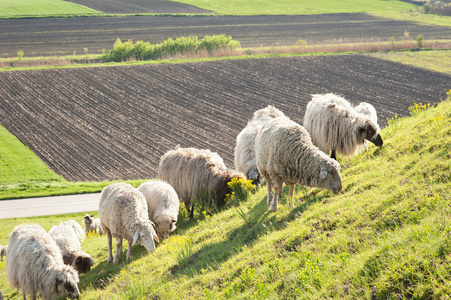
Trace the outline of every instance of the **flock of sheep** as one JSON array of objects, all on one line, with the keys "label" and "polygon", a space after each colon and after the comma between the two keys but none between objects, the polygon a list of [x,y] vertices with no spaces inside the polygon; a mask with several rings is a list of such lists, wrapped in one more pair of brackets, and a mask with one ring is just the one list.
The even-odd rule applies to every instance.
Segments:
[{"label": "flock of sheep", "polygon": [[[350,156],[364,150],[369,141],[378,146],[384,144],[378,130],[376,109],[368,103],[362,103],[355,107],[343,98],[333,94],[313,95],[306,109],[303,126],[292,121],[279,110],[271,106],[258,110],[237,137],[235,152],[235,170],[228,169],[219,155],[208,150],[177,147],[162,156],[158,170],[158,180],[145,182],[137,188],[125,183],[115,183],[103,188],[99,204],[99,219],[87,214],[84,219],[85,231],[73,220],[52,227],[48,234],[40,225],[18,225],[11,234],[6,252],[7,275],[12,287],[22,290],[24,300],[28,294],[35,300],[38,293],[43,299],[54,299],[64,294],[78,299],[78,274],[89,271],[94,262],[88,254],[82,251],[80,242],[86,233],[93,231],[106,234],[108,243],[108,262],[118,263],[122,250],[122,239],[128,240],[127,261],[130,257],[132,245],[139,243],[151,253],[155,248],[155,241],[166,238],[176,229],[180,201],[184,204],[189,216],[193,217],[195,199],[202,193],[215,194],[219,206],[224,205],[231,188],[226,184],[234,178],[251,179],[257,186],[263,178],[267,187],[267,205],[271,211],[276,211],[281,197],[283,184],[289,185],[289,197],[292,197],[295,184],[326,189],[336,194],[343,188],[339,164],[336,160],[336,155]],[[112,254],[112,237],[116,238],[116,254]]]}]

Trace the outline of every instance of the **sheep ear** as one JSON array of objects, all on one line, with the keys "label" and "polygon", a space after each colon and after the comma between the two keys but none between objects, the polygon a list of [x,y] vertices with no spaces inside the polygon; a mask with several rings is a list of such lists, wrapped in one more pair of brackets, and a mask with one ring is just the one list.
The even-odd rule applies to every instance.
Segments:
[{"label": "sheep ear", "polygon": [[173,232],[176,228],[176,223],[177,221],[176,220],[172,220],[171,223],[171,232]]},{"label": "sheep ear", "polygon": [[326,178],[328,173],[325,167],[321,167],[320,174],[319,172],[319,176],[321,179],[325,179]]},{"label": "sheep ear", "polygon": [[153,239],[158,242],[159,242],[159,240],[157,234],[154,232],[152,235]]},{"label": "sheep ear", "polygon": [[135,244],[139,237],[139,235],[140,235],[138,231],[136,232],[135,232],[133,240],[132,246]]}]

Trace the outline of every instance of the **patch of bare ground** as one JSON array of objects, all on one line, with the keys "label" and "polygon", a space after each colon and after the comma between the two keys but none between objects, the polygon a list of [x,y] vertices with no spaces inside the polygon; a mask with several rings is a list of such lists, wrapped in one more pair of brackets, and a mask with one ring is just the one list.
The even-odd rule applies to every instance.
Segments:
[{"label": "patch of bare ground", "polygon": [[236,137],[255,111],[270,104],[275,105],[296,122],[301,122],[307,102],[311,99],[311,94],[333,92],[343,96],[353,102],[367,101],[376,107],[382,126],[388,116],[408,114],[408,107],[414,103],[433,103],[444,97],[449,88],[450,75],[429,71],[363,55],[337,55],[333,56],[321,56],[231,60],[180,64],[63,69],[8,72],[0,72],[0,123],[33,151],[53,170],[67,179],[73,181],[154,178],[161,155],[178,144],[184,147],[208,148],[220,154],[228,166],[233,166],[233,152]]}]

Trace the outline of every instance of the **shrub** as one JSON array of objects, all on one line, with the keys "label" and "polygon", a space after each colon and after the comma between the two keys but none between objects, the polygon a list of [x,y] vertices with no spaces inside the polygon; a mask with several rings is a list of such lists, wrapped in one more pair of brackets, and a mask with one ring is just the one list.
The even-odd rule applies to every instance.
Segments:
[{"label": "shrub", "polygon": [[21,61],[23,57],[24,53],[23,50],[19,50],[17,53],[19,61]]},{"label": "shrub", "polygon": [[418,48],[423,48],[424,45],[423,40],[423,35],[419,34],[421,35],[418,35],[416,39],[417,41]]}]

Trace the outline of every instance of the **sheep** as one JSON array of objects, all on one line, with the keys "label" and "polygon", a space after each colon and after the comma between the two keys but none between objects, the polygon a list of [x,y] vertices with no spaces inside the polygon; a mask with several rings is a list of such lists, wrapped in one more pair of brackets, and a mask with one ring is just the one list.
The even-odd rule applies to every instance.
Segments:
[{"label": "sheep", "polygon": [[159,239],[169,238],[169,232],[173,232],[176,228],[176,224],[179,212],[179,198],[173,187],[169,183],[162,181],[149,181],[141,184],[138,188],[139,191],[143,193],[147,201],[148,209],[148,215],[150,220],[155,223],[155,230]]},{"label": "sheep", "polygon": [[236,145],[234,153],[234,161],[236,170],[243,173],[251,180],[254,185],[258,186],[260,182],[260,175],[257,167],[255,153],[255,138],[262,126],[271,119],[285,116],[283,112],[270,105],[265,108],[255,111],[252,119],[248,122],[246,126],[238,135],[236,141]]},{"label": "sheep", "polygon": [[89,232],[97,232],[101,235],[103,234],[102,227],[101,229],[100,223],[100,219],[96,218],[91,214],[86,214],[84,218],[85,232],[86,236]]},{"label": "sheep", "polygon": [[157,177],[169,183],[177,193],[180,201],[184,203],[190,218],[193,218],[194,208],[194,200],[201,194],[208,194],[215,193],[218,207],[224,206],[227,195],[231,193],[231,188],[226,184],[234,178],[243,179],[247,178],[243,173],[227,169],[221,157],[216,153],[214,153],[207,149],[183,148],[177,146],[176,149],[169,151],[162,156],[160,160]]},{"label": "sheep", "polygon": [[6,270],[8,278],[12,287],[17,289],[21,289],[23,294],[23,299],[26,299],[26,295],[31,295],[31,299],[35,299],[38,293],[42,299],[55,299],[64,294],[68,294],[71,298],[79,298],[79,293],[78,284],[79,280],[78,273],[70,266],[65,265],[59,249],[56,243],[46,231],[40,225],[31,225],[24,224],[16,226],[10,235],[8,251],[6,256],[7,260]]},{"label": "sheep", "polygon": [[[159,241],[154,229],[154,224],[149,220],[147,203],[143,194],[129,184],[123,183],[115,183],[107,186],[102,190],[99,206],[100,225],[107,236],[109,253],[108,262],[115,264],[119,261],[119,257],[122,253],[122,242],[123,238],[127,240],[129,244],[125,260],[129,261],[132,246],[136,243],[143,245],[151,253],[155,248],[154,240]],[[116,237],[116,243],[117,247],[114,260],[112,254],[112,237]]]},{"label": "sheep", "polygon": [[80,240],[84,238],[83,231],[80,226],[75,220],[70,220],[62,224],[55,226],[53,226],[49,232],[50,236],[53,238],[60,249],[63,258],[63,262],[67,265],[72,266],[79,274],[88,272],[94,263],[93,259],[86,253],[81,250],[81,245]]},{"label": "sheep", "polygon": [[3,261],[3,256],[5,256],[7,251],[8,245],[0,245],[0,261]]},{"label": "sheep", "polygon": [[[294,184],[300,184],[306,186],[324,188],[336,193],[342,189],[342,182],[339,163],[329,157],[312,144],[309,134],[302,126],[284,117],[273,119],[263,126],[256,138],[255,145],[257,164],[259,171],[265,179],[268,193],[267,198],[267,204],[270,208],[270,211],[277,211],[279,198],[281,198],[283,183],[289,185],[289,199],[293,197]],[[274,196],[272,196],[272,187],[274,187]]]},{"label": "sheep", "polygon": [[[345,99],[330,93],[321,95],[312,95],[312,99],[307,105],[303,123],[305,128],[310,134],[313,143],[321,150],[335,159],[337,153],[347,156],[353,156],[364,150],[365,146],[365,140],[369,140],[377,146],[383,146],[383,141],[379,133],[379,126],[373,121],[374,117],[357,112],[353,106]],[[361,108],[363,113],[365,108]]]}]

